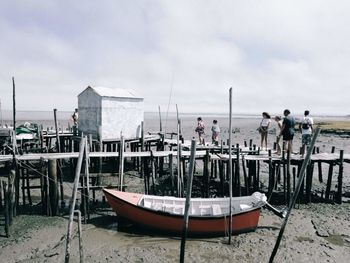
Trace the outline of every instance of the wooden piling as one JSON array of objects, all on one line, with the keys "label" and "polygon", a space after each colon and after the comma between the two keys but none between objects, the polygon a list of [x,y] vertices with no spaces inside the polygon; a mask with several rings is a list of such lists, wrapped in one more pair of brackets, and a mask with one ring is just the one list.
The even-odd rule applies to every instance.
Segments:
[{"label": "wooden piling", "polygon": [[9,206],[9,194],[6,181],[5,183],[4,181],[2,185],[3,186],[4,200],[4,208],[5,226],[5,233],[7,238],[10,237],[10,218],[9,213],[10,215]]},{"label": "wooden piling", "polygon": [[81,140],[79,150],[80,148],[78,160],[76,168],[75,177],[73,188],[72,196],[70,202],[70,214],[67,233],[66,238],[65,262],[65,263],[69,263],[70,257],[70,251],[69,253],[71,235],[72,231],[74,214],[75,207],[77,194],[77,191],[79,180],[84,154],[85,146],[85,142],[86,138],[82,138]]},{"label": "wooden piling", "polygon": [[328,175],[326,188],[325,195],[325,199],[329,199],[330,195],[330,191],[332,182],[333,170],[334,163],[332,160],[329,164]]},{"label": "wooden piling", "polygon": [[51,216],[56,216],[58,213],[59,196],[58,187],[57,165],[57,160],[51,158],[48,162],[48,168],[49,188],[50,202],[51,212]]},{"label": "wooden piling", "polygon": [[339,164],[338,181],[337,188],[338,188],[336,201],[337,201],[338,204],[342,204],[342,194],[343,176],[343,169],[344,155],[344,151],[342,150],[340,151]]},{"label": "wooden piling", "polygon": [[119,155],[119,177],[120,181],[119,185],[120,187],[120,191],[123,191],[124,175],[124,159],[125,141],[124,136],[121,136],[121,141]]},{"label": "wooden piling", "polygon": [[190,160],[189,171],[186,190],[186,198],[184,215],[184,219],[182,231],[181,247],[180,252],[180,263],[184,263],[185,247],[186,240],[187,236],[188,227],[189,215],[190,202],[191,198],[192,187],[193,177],[193,173],[195,162],[196,145],[196,141],[193,139],[191,142],[191,153]]},{"label": "wooden piling", "polygon": [[228,165],[229,173],[229,196],[230,200],[229,205],[229,235],[228,244],[231,244],[232,230],[232,183],[232,86],[229,90],[229,167]]}]

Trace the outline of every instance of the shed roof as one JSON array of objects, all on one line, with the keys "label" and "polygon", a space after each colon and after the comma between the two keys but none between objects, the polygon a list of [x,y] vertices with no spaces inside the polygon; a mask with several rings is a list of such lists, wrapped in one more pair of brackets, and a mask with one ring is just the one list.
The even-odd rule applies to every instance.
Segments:
[{"label": "shed roof", "polygon": [[90,88],[91,89],[100,96],[103,97],[111,97],[126,98],[143,99],[142,96],[135,91],[131,89],[113,88],[104,87],[98,86],[88,86],[88,88],[86,89],[81,93],[79,95],[83,93],[86,90]]}]

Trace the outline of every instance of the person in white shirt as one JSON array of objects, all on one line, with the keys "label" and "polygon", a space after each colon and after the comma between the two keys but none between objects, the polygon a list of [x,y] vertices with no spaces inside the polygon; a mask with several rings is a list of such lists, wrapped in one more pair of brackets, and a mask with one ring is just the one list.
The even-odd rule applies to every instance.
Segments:
[{"label": "person in white shirt", "polygon": [[279,129],[277,133],[276,131],[277,136],[276,137],[276,143],[277,149],[276,154],[280,155],[281,153],[281,147],[280,143],[281,135],[280,135],[283,124],[282,123],[282,118],[279,116],[275,116],[275,118],[274,118],[276,122]]},{"label": "person in white shirt", "polygon": [[311,136],[313,132],[313,127],[314,121],[313,123],[313,118],[308,115],[310,114],[309,110],[305,110],[303,119],[302,120],[299,128],[301,132],[302,136],[302,142],[301,155],[303,156],[305,153],[306,148],[311,142]]},{"label": "person in white shirt", "polygon": [[271,118],[269,114],[267,112],[263,112],[262,115],[263,118],[262,119],[260,123],[259,130],[259,132],[261,136],[261,147],[263,150],[263,146],[265,143],[265,147],[267,150],[267,138],[269,126],[271,122]]}]

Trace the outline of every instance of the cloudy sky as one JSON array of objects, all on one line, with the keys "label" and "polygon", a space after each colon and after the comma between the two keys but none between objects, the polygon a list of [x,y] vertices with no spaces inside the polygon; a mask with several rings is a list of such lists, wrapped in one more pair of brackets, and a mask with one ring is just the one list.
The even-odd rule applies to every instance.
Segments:
[{"label": "cloudy sky", "polygon": [[240,1],[236,0],[121,0],[99,1],[1,0],[0,5],[0,97],[3,109],[12,109],[12,89],[11,76],[15,77],[17,92],[17,108],[23,110],[70,110],[76,107],[78,94],[89,85],[93,85],[134,89],[144,96],[146,111],[158,111],[158,104],[165,111],[170,100],[169,110],[174,112],[176,103],[181,112],[224,113],[228,111],[228,89],[233,86],[233,111],[237,113],[259,113],[265,110],[275,114],[288,107],[293,113],[300,113],[307,108],[314,114],[349,114],[350,89],[350,1],[312,0],[275,1],[251,0]]}]

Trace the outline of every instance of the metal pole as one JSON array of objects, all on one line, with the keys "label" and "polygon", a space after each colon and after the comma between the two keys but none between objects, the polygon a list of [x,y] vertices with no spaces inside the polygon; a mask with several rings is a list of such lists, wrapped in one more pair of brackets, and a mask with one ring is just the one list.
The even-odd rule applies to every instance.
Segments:
[{"label": "metal pole", "polygon": [[196,147],[196,140],[193,139],[191,142],[191,154],[190,159],[189,172],[186,191],[186,198],[184,216],[184,220],[182,232],[181,246],[180,257],[180,263],[184,263],[185,245],[188,230],[189,212],[191,195],[193,178],[193,174],[195,161]]},{"label": "metal pole", "polygon": [[229,162],[228,166],[229,170],[229,195],[230,199],[229,204],[229,238],[228,243],[231,244],[232,230],[232,137],[231,139],[232,135],[232,86],[229,90]]}]

